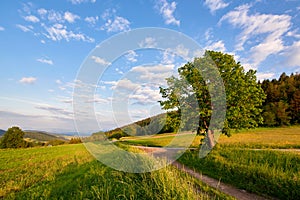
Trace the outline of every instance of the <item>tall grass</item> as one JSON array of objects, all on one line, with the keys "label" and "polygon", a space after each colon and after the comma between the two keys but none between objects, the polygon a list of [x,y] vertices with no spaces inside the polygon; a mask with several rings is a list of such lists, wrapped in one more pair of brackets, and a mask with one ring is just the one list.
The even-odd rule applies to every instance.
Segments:
[{"label": "tall grass", "polygon": [[171,166],[153,172],[136,174],[117,171],[107,167],[95,159],[87,152],[82,144],[53,147],[11,150],[0,150],[0,198],[11,199],[230,199],[229,197],[218,192],[196,181],[191,177],[186,174],[179,171]]},{"label": "tall grass", "polygon": [[200,159],[197,152],[188,152],[181,157],[179,161],[186,165],[212,177],[231,184],[243,189],[263,195],[268,195],[282,199],[299,199],[300,195],[300,159],[299,155],[292,153],[282,152],[267,150],[243,150],[239,148],[227,148],[223,146],[215,148],[206,158]]}]

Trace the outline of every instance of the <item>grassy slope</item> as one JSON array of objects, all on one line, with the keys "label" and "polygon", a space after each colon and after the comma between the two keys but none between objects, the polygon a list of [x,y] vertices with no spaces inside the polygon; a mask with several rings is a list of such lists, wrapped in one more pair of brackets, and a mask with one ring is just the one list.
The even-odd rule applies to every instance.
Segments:
[{"label": "grassy slope", "polygon": [[[261,128],[253,130],[244,130],[239,133],[234,133],[231,137],[221,136],[217,147],[204,159],[199,159],[197,151],[193,152],[188,152],[181,157],[179,161],[186,165],[212,177],[223,180],[223,181],[252,192],[274,196],[281,199],[297,199],[300,195],[300,161],[300,154],[293,152],[281,152],[267,149],[296,148],[300,148],[300,126],[294,126],[283,128]],[[152,137],[135,139],[130,138],[130,140],[125,138],[126,143],[139,145],[152,146],[164,146],[170,142],[173,138],[166,134],[166,138],[162,136],[158,138]],[[199,144],[200,138],[195,138],[193,146]],[[254,149],[265,149],[263,150],[252,150]]]},{"label": "grassy slope", "polygon": [[50,134],[45,132],[35,131],[25,131],[25,133],[24,138],[28,138],[33,140],[36,141],[45,141],[58,140],[62,140],[66,141],[66,139],[62,137]]},{"label": "grassy slope", "polygon": [[[230,199],[216,191],[209,188],[200,183],[196,184],[194,179],[178,171],[170,166],[155,172],[139,174],[133,174],[117,171],[107,167],[94,159],[86,150],[81,143],[76,145],[66,145],[53,147],[10,150],[0,150],[0,198],[4,197],[7,199],[82,199],[86,198],[91,199],[209,199],[213,198],[218,199]],[[192,187],[200,187],[201,192],[197,193]]]},{"label": "grassy slope", "polygon": [[[169,146],[172,147],[182,147],[187,146],[184,144],[189,144],[191,143],[190,147],[198,147],[200,143],[202,136],[195,136],[195,134],[189,134],[183,133],[185,134],[177,134],[179,135],[173,134],[162,134],[154,136],[148,137],[150,136],[140,137],[127,137],[123,138],[120,140],[122,143],[134,145],[150,146],[159,147]],[[172,141],[175,137],[176,135],[176,140]],[[191,142],[188,141],[193,141]]]}]

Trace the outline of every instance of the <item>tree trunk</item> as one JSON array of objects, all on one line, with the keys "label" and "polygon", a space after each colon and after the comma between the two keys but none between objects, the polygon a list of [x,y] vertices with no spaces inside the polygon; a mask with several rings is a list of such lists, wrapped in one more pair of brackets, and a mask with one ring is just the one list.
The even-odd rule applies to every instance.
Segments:
[{"label": "tree trunk", "polygon": [[214,131],[213,130],[209,130],[208,128],[207,133],[208,144],[211,149],[215,146],[214,133]]}]

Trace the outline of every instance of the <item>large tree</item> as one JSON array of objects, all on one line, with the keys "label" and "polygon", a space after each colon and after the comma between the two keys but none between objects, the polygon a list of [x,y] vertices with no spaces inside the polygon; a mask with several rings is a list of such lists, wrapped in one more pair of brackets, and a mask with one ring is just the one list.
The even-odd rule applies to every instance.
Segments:
[{"label": "large tree", "polygon": [[[190,117],[181,119],[181,128],[186,129],[195,129],[199,133],[206,134],[208,139],[207,143],[211,147],[215,146],[214,130],[210,128],[212,115],[218,105],[218,95],[222,96],[221,91],[212,94],[213,89],[219,87],[217,84],[221,84],[214,80],[219,75],[222,79],[224,86],[226,97],[226,113],[224,123],[218,123],[223,124],[222,133],[229,135],[231,129],[253,128],[258,126],[263,120],[261,114],[262,110],[261,107],[265,97],[264,91],[257,82],[256,75],[256,71],[250,70],[246,72],[241,64],[235,61],[233,56],[228,54],[224,54],[220,52],[206,51],[203,57],[199,58],[195,58],[193,62],[189,62],[178,69],[179,76],[167,78],[168,88],[160,88],[160,92],[164,100],[159,102],[164,110],[175,110],[182,115],[189,111]],[[197,108],[195,106],[195,101],[190,100],[196,98]],[[212,69],[217,69],[218,74]],[[194,120],[189,119],[196,119],[196,125]]]},{"label": "large tree", "polygon": [[0,146],[0,148],[19,148],[24,147],[26,146],[26,142],[23,139],[25,133],[18,127],[12,127],[8,129],[1,139]]}]

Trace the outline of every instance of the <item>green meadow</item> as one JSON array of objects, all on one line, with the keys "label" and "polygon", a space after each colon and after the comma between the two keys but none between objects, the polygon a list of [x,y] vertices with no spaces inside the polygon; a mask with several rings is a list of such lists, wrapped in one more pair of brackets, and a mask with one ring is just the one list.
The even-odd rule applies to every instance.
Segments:
[{"label": "green meadow", "polygon": [[82,144],[76,144],[72,145],[68,145],[22,149],[12,149],[0,150],[0,198],[9,199],[233,199],[207,186],[199,181],[180,171],[171,166],[166,167],[160,170],[146,173],[126,173],[112,169],[104,165],[91,156]]},{"label": "green meadow", "polygon": [[[292,127],[272,128],[260,128],[252,130],[243,130],[239,132],[233,132],[231,137],[221,135],[217,145],[207,157],[200,159],[197,150],[192,149],[179,158],[180,162],[193,169],[223,182],[228,183],[242,189],[264,196],[269,196],[281,199],[299,199],[300,195],[300,126],[293,126]],[[170,144],[174,136],[169,135],[165,137],[140,137],[135,140],[131,138],[123,139],[124,143],[135,145],[154,146],[158,147]],[[200,136],[196,136],[190,147],[195,147],[200,141]],[[189,135],[183,135],[178,137],[186,138]]]}]

